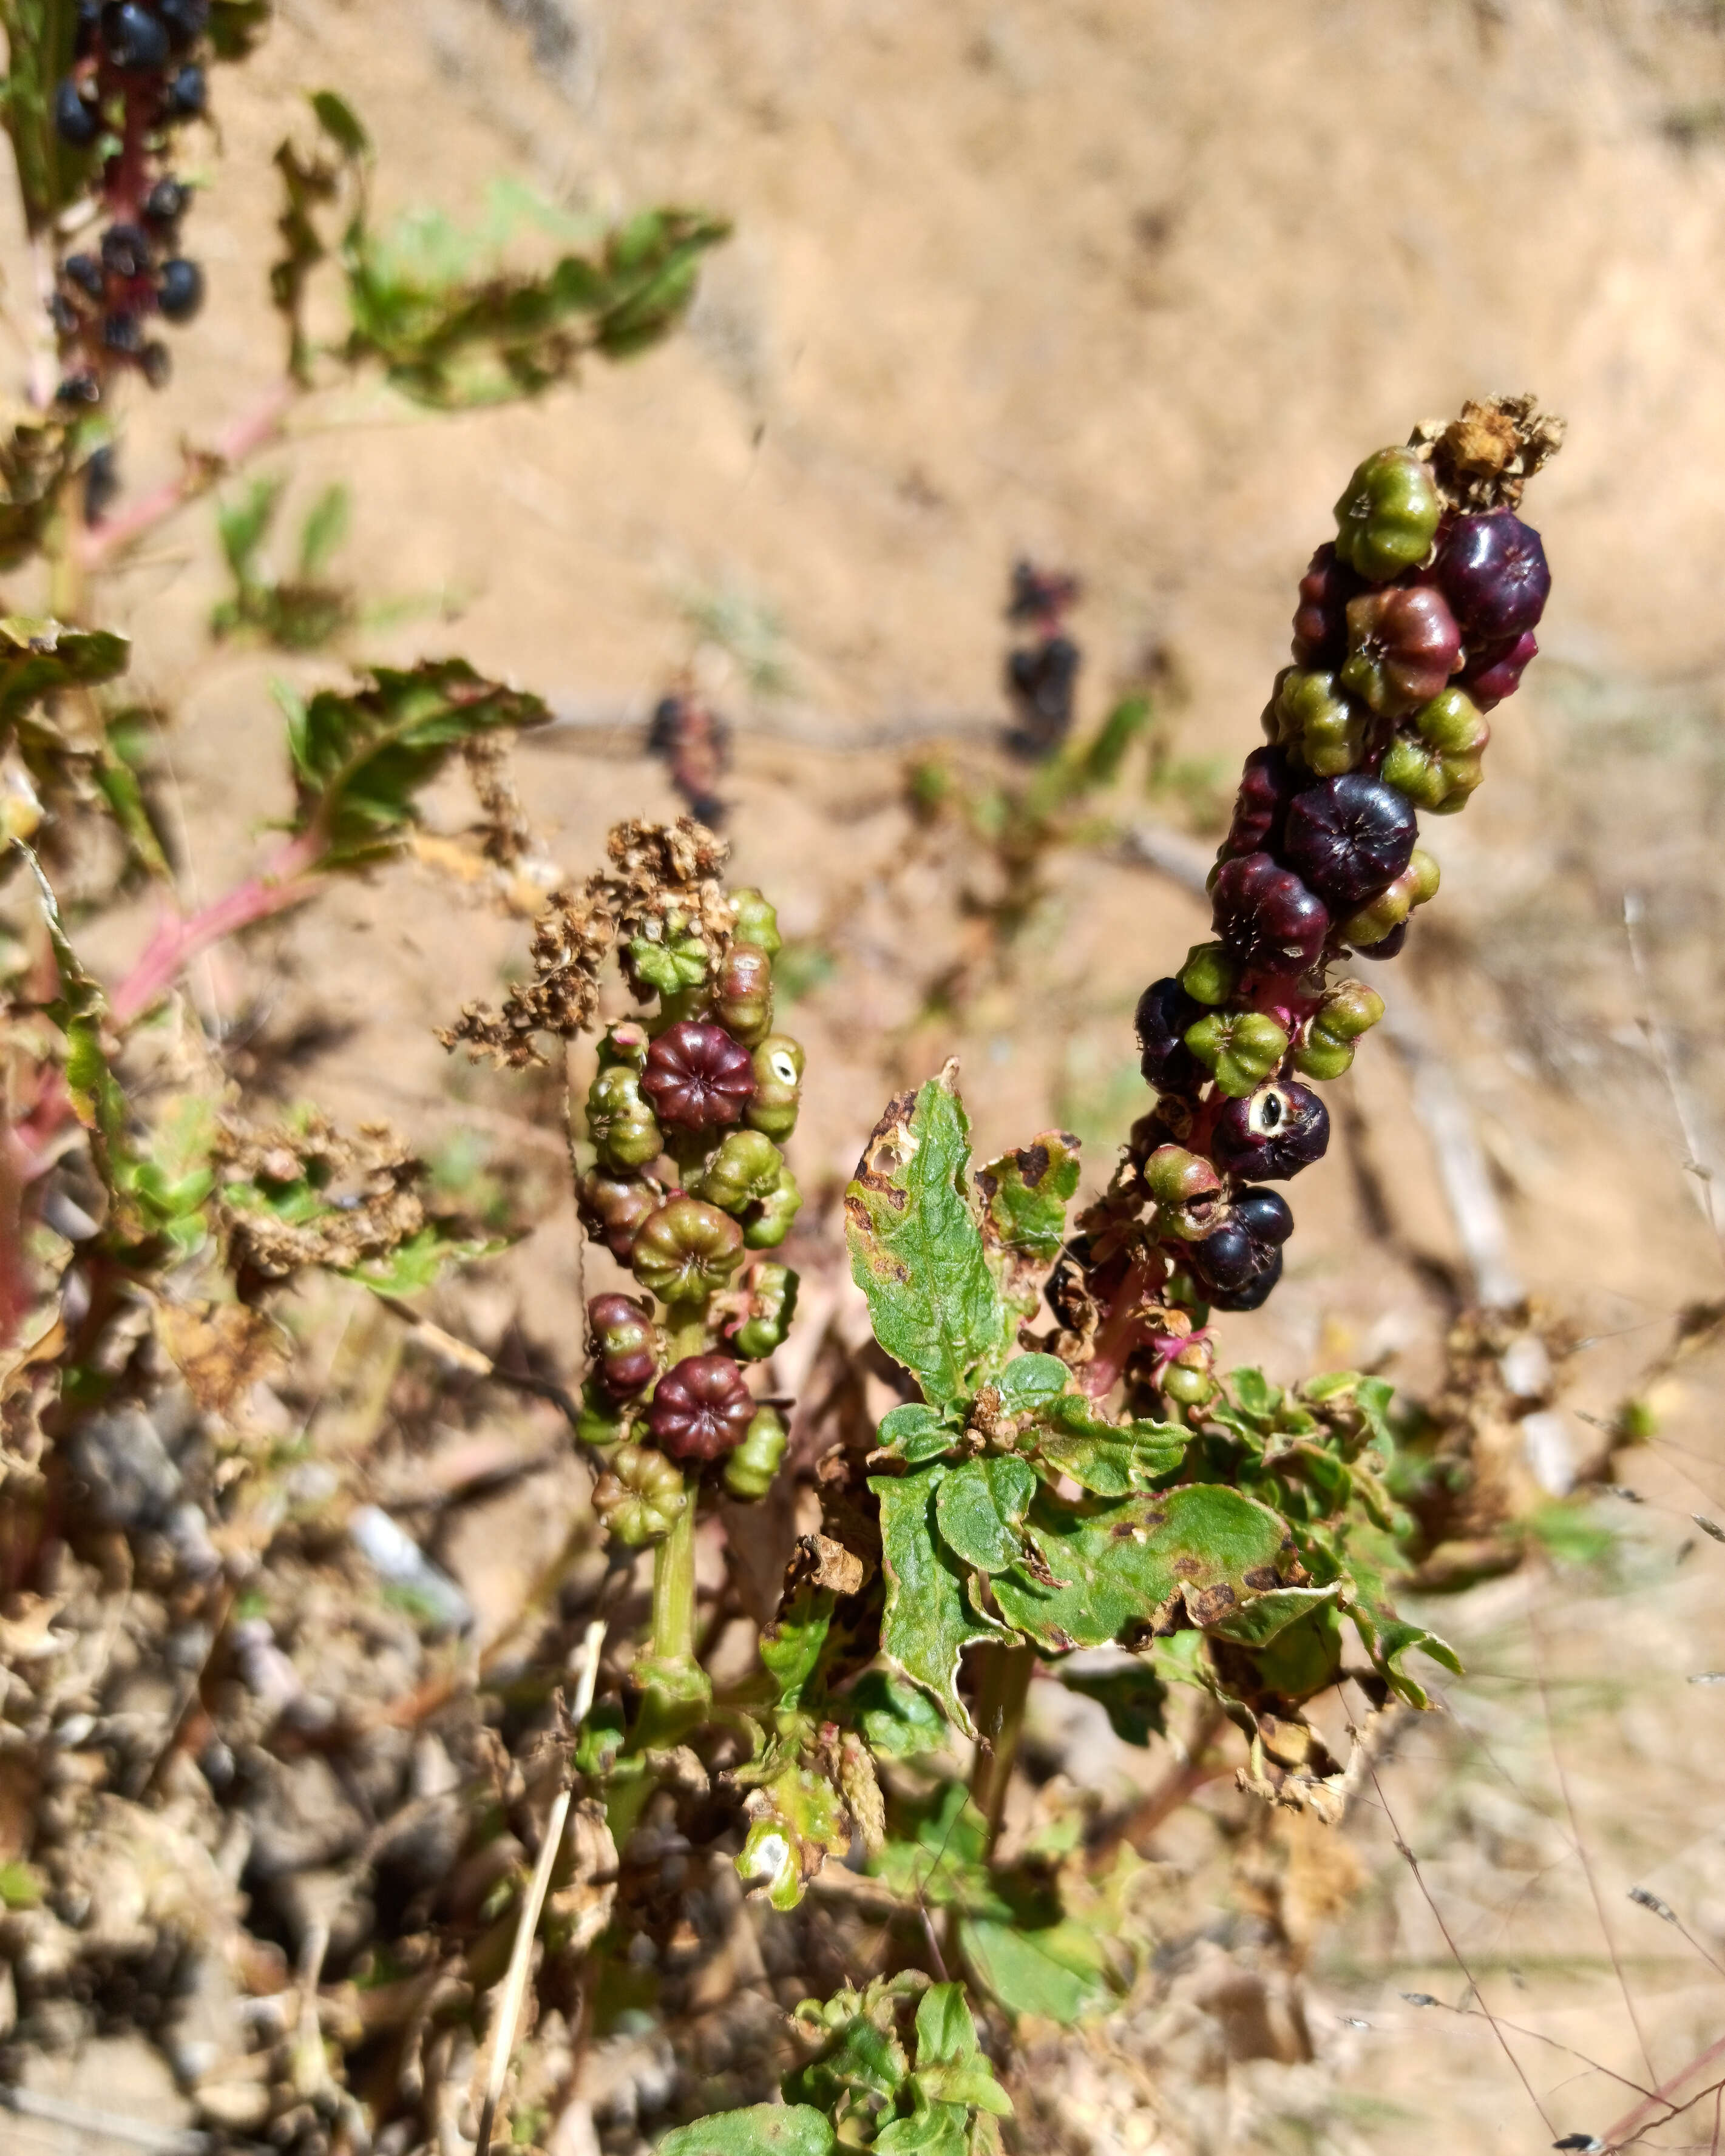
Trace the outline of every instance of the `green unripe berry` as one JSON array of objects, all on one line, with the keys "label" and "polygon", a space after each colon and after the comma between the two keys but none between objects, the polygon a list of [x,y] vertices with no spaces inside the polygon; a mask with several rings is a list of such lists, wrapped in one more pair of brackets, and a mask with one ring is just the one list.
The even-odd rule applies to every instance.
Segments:
[{"label": "green unripe berry", "polygon": [[763,947],[739,942],[732,944],[720,966],[714,989],[713,1014],[737,1041],[752,1049],[763,1040],[772,1029],[773,1007],[772,959]]},{"label": "green unripe berry", "polygon": [[1411,914],[1414,908],[1434,896],[1439,886],[1439,868],[1435,858],[1423,850],[1415,847],[1408,868],[1384,893],[1343,923],[1339,932],[1343,941],[1365,948],[1385,938]]},{"label": "green unripe berry", "polygon": [[757,889],[751,887],[732,893],[737,911],[733,937],[737,942],[753,945],[763,950],[770,960],[778,955],[783,947],[774,907]]},{"label": "green unripe berry", "polygon": [[639,1548],[666,1536],[689,1502],[682,1474],[673,1463],[650,1448],[626,1443],[619,1446],[594,1487],[593,1506],[612,1537],[629,1548]]},{"label": "green unripe berry", "polygon": [[801,1191],[788,1167],[782,1167],[775,1187],[761,1204],[760,1209],[744,1223],[744,1243],[749,1250],[776,1249],[785,1240],[803,1204]]},{"label": "green unripe berry", "polygon": [[1181,1406],[1201,1407],[1213,1397],[1217,1389],[1216,1381],[1208,1368],[1183,1367],[1177,1361],[1165,1370],[1161,1381],[1161,1390],[1168,1399]]},{"label": "green unripe berry", "polygon": [[1440,870],[1439,862],[1431,854],[1416,846],[1410,857],[1408,869],[1403,874],[1411,880],[1412,905],[1416,908],[1435,896],[1440,885]]},{"label": "green unripe berry", "polygon": [[1489,723],[1462,688],[1448,687],[1413,714],[1413,725],[1425,743],[1443,756],[1477,754],[1490,740]]},{"label": "green unripe berry", "polygon": [[576,1435],[580,1443],[599,1450],[619,1443],[627,1435],[633,1404],[617,1401],[594,1376],[583,1385],[576,1425]]},{"label": "green unripe berry", "polygon": [[1357,1039],[1381,1019],[1385,1007],[1380,996],[1360,982],[1343,981],[1327,992],[1294,1055],[1294,1067],[1304,1076],[1322,1081],[1338,1076],[1352,1065]]},{"label": "green unripe berry", "polygon": [[663,1138],[651,1106],[642,1093],[639,1071],[627,1063],[616,1063],[600,1069],[588,1091],[586,1107],[588,1130],[603,1165],[615,1169],[637,1168],[651,1164],[663,1151]]},{"label": "green unripe berry", "polygon": [[651,1039],[646,1028],[637,1020],[629,1019],[616,1021],[607,1029],[598,1042],[598,1060],[601,1070],[612,1066],[626,1066],[638,1072],[644,1070]]},{"label": "green unripe berry", "polygon": [[1183,1034],[1184,1044],[1213,1075],[1220,1091],[1231,1098],[1245,1097],[1275,1073],[1289,1048],[1289,1037],[1283,1027],[1266,1014],[1250,1012],[1213,1012],[1195,1022]]},{"label": "green unripe berry", "polygon": [[[706,939],[697,932],[691,932],[680,914],[673,913],[650,926],[656,932],[632,938],[624,954],[625,968],[634,985],[644,990],[656,991],[662,998],[685,999],[697,991],[704,998],[711,954]],[[679,1015],[691,1015],[687,1009]]]},{"label": "green unripe berry", "polygon": [[1373,583],[1384,583],[1423,561],[1431,548],[1441,514],[1441,504],[1430,470],[1414,450],[1406,448],[1386,448],[1367,458],[1358,468],[1336,506],[1337,558]]},{"label": "green unripe berry", "polygon": [[1211,1007],[1226,1003],[1239,978],[1240,966],[1220,942],[1209,942],[1193,947],[1178,976],[1181,987],[1198,1002]]},{"label": "green unripe berry", "polygon": [[728,1213],[739,1215],[770,1197],[775,1190],[784,1164],[779,1149],[763,1132],[746,1129],[729,1131],[699,1181],[697,1195]]},{"label": "green unripe berry", "polygon": [[1184,1240],[1200,1239],[1215,1226],[1221,1206],[1223,1187],[1220,1177],[1209,1160],[1172,1143],[1156,1148],[1143,1168],[1143,1181],[1157,1205],[1157,1230]]},{"label": "green unripe berry", "polygon": [[742,1233],[736,1222],[711,1204],[686,1195],[679,1195],[659,1208],[642,1225],[634,1240],[630,1264],[639,1282],[670,1305],[696,1303],[725,1284],[743,1260]]},{"label": "green unripe berry", "polygon": [[754,1049],[753,1063],[757,1090],[744,1111],[747,1126],[782,1143],[795,1129],[805,1061],[802,1045],[786,1034],[772,1033]]},{"label": "green unripe berry", "polygon": [[726,1487],[732,1496],[748,1502],[766,1496],[783,1460],[788,1437],[780,1414],[770,1406],[763,1406],[753,1415],[742,1443],[727,1456],[722,1474]]},{"label": "green unripe berry", "polygon": [[794,1270],[778,1263],[764,1262],[753,1268],[750,1277],[748,1315],[729,1342],[734,1353],[742,1360],[762,1360],[774,1353],[785,1337],[794,1316],[800,1279]]},{"label": "green unripe berry", "polygon": [[1276,703],[1282,742],[1296,751],[1315,774],[1335,778],[1356,768],[1363,756],[1369,714],[1342,688],[1335,674],[1294,669],[1282,677]]},{"label": "green unripe berry", "polygon": [[1448,815],[1461,812],[1473,792],[1482,783],[1484,776],[1482,757],[1478,752],[1469,755],[1446,756],[1440,759],[1442,771],[1448,788],[1444,798],[1436,804],[1435,814]]},{"label": "green unripe berry", "polygon": [[1481,752],[1441,754],[1421,741],[1402,738],[1393,743],[1384,760],[1382,777],[1420,807],[1436,814],[1458,813],[1484,778]]}]

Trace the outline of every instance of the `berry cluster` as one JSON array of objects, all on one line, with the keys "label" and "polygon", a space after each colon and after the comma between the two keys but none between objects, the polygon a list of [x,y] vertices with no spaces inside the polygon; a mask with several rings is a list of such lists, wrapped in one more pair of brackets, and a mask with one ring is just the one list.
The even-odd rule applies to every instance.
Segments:
[{"label": "berry cluster", "polygon": [[1066,631],[1066,617],[1082,593],[1078,580],[1068,574],[1043,570],[1024,559],[1014,564],[1006,618],[1010,624],[1031,629],[1034,639],[1009,652],[1004,681],[1016,715],[1006,743],[1015,753],[1039,762],[1053,756],[1067,741],[1072,725],[1081,650]]},{"label": "berry cluster", "polygon": [[203,270],[179,251],[179,229],[190,198],[188,188],[165,169],[175,127],[204,114],[208,97],[203,51],[211,0],[79,0],[73,66],[55,90],[54,121],[59,136],[73,150],[102,151],[99,192],[108,221],[98,243],[71,252],[63,260],[50,306],[64,368],[58,399],[73,408],[95,406],[116,368],[135,367],[153,388],[166,382],[172,366],[167,344],[148,334],[152,316],[173,325],[190,321],[203,304]]},{"label": "berry cluster", "polygon": [[804,1063],[799,1044],[773,1029],[773,963],[781,946],[773,909],[757,891],[734,893],[735,924],[722,952],[675,915],[666,920],[648,972],[634,971],[637,993],[659,1003],[650,1019],[614,1022],[600,1040],[599,1067],[587,1096],[587,1127],[598,1158],[578,1189],[583,1221],[633,1273],[644,1295],[601,1294],[588,1307],[595,1367],[586,1389],[583,1435],[607,1457],[596,1500],[613,1535],[634,1544],[665,1536],[689,1502],[683,1476],[716,1464],[726,1490],[737,1497],[763,1496],[783,1456],[787,1435],[778,1410],[751,1393],[742,1364],[768,1358],[783,1341],[795,1308],[797,1275],[762,1255],[783,1243],[803,1201],[780,1147],[796,1123]]},{"label": "berry cluster", "polygon": [[1409,447],[1384,449],[1361,464],[1336,506],[1337,537],[1317,549],[1300,585],[1291,654],[1263,715],[1268,744],[1247,757],[1231,824],[1210,879],[1214,937],[1144,991],[1136,1014],[1143,1075],[1159,1097],[1137,1125],[1110,1192],[1082,1220],[1081,1241],[1050,1284],[1050,1300],[1065,1325],[1084,1333],[1098,1388],[1122,1373],[1178,1400],[1206,1399],[1211,1386],[1202,1332],[1207,1307],[1251,1311],[1265,1302],[1281,1276],[1293,1214],[1275,1189],[1325,1153],[1330,1117],[1314,1086],[1350,1067],[1358,1039],[1383,1016],[1382,998],[1337,969],[1350,956],[1375,962],[1398,955],[1413,915],[1438,889],[1438,864],[1419,846],[1417,812],[1458,813],[1481,780],[1488,713],[1513,693],[1530,659],[1551,581],[1539,536],[1516,514],[1525,480],[1558,446],[1561,427],[1516,398],[1470,407],[1450,428],[1420,429]]}]

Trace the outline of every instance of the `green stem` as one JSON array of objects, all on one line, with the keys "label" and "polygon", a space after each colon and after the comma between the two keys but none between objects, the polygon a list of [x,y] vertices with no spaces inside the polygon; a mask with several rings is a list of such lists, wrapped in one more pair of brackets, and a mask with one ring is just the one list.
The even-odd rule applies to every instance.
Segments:
[{"label": "green stem", "polygon": [[986,1850],[991,1858],[998,1840],[1036,1661],[1035,1650],[1029,1646],[993,1645],[987,1650],[976,1718],[983,1741],[972,1773],[970,1794],[986,1821]]},{"label": "green stem", "polygon": [[695,1661],[696,1595],[695,1543],[697,1491],[690,1489],[686,1503],[667,1535],[655,1548],[653,1590],[651,1656],[659,1661],[691,1663]]}]

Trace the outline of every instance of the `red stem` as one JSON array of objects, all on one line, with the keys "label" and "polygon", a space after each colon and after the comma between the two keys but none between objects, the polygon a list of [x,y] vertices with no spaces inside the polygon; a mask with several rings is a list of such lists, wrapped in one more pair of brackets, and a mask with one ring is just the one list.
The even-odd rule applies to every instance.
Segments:
[{"label": "red stem", "polygon": [[140,497],[122,513],[80,534],[77,542],[80,560],[86,568],[98,568],[206,490],[227,472],[280,436],[286,415],[300,393],[298,385],[286,378],[274,385],[253,410],[232,424],[208,452],[188,452],[180,473]]},{"label": "red stem", "polygon": [[1092,1358],[1076,1374],[1078,1389],[1091,1398],[1103,1398],[1119,1379],[1127,1359],[1138,1343],[1145,1313],[1142,1306],[1152,1288],[1153,1262],[1141,1260],[1130,1268],[1115,1293],[1096,1338]]}]

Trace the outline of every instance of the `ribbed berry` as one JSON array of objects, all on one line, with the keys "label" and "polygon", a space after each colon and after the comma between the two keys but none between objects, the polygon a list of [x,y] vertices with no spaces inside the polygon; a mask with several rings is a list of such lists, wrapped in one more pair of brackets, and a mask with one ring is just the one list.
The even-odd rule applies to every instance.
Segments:
[{"label": "ribbed berry", "polygon": [[650,1382],[659,1368],[659,1332],[647,1309],[633,1298],[615,1293],[599,1296],[589,1301],[588,1311],[590,1340],[599,1363],[602,1382],[611,1396],[621,1399],[638,1393]]},{"label": "ribbed berry", "polygon": [[1538,654],[1538,646],[1531,630],[1508,642],[1485,646],[1477,654],[1471,652],[1460,677],[1479,710],[1487,712],[1517,690],[1526,667]]},{"label": "ribbed berry", "polygon": [[1329,1113],[1317,1093],[1297,1081],[1276,1079],[1245,1097],[1230,1101],[1216,1121],[1212,1137],[1211,1156],[1217,1168],[1227,1174],[1269,1182],[1285,1181],[1319,1158],[1327,1150]]},{"label": "ribbed berry", "polygon": [[1443,536],[1432,569],[1464,631],[1472,639],[1501,642],[1518,637],[1537,627],[1550,591],[1551,578],[1539,534],[1507,509],[1457,517]]},{"label": "ribbed berry", "polygon": [[1288,803],[1307,774],[1295,768],[1284,749],[1274,746],[1253,751],[1246,758],[1235,803],[1232,821],[1221,850],[1227,855],[1240,856],[1261,850],[1278,854],[1282,818]]},{"label": "ribbed berry", "polygon": [[1213,924],[1225,943],[1247,965],[1279,973],[1302,972],[1314,963],[1322,952],[1330,926],[1327,908],[1293,871],[1281,867],[1267,853],[1259,852],[1222,863],[1213,889]]},{"label": "ribbed berry", "polygon": [[648,1410],[648,1423],[656,1443],[671,1457],[681,1461],[711,1460],[729,1453],[742,1442],[756,1407],[738,1363],[727,1354],[705,1354],[683,1358],[660,1379]]},{"label": "ribbed berry", "polygon": [[1177,979],[1168,978],[1150,984],[1140,998],[1134,1019],[1142,1052],[1141,1070],[1146,1082],[1160,1091],[1178,1095],[1198,1093],[1209,1074],[1183,1042],[1185,1030],[1204,1015],[1204,1007],[1186,992]]},{"label": "ribbed berry", "polygon": [[204,279],[201,268],[190,259],[176,257],[162,264],[157,296],[159,308],[165,319],[177,325],[191,320],[200,311],[204,297]]},{"label": "ribbed berry", "polygon": [[1363,773],[1348,773],[1305,788],[1290,803],[1280,857],[1333,911],[1351,910],[1383,890],[1406,869],[1418,834],[1417,819],[1405,798],[1394,788]]},{"label": "ribbed berry", "polygon": [[99,108],[93,99],[86,100],[77,81],[69,77],[60,82],[55,94],[54,114],[56,133],[69,146],[80,149],[88,147],[96,141],[101,125]]},{"label": "ribbed berry", "polygon": [[1332,671],[1340,666],[1348,651],[1346,604],[1366,588],[1363,580],[1339,560],[1334,543],[1327,543],[1317,549],[1299,585],[1299,602],[1292,624],[1292,654],[1301,668]]},{"label": "ribbed berry", "polygon": [[1379,715],[1394,715],[1415,708],[1438,695],[1461,659],[1461,631],[1442,593],[1430,586],[1422,585],[1374,591],[1349,602],[1347,611],[1349,655],[1341,669],[1340,680]]},{"label": "ribbed berry", "polygon": [[751,1054],[718,1025],[684,1019],[667,1029],[651,1045],[640,1086],[651,1101],[661,1123],[701,1132],[738,1122],[758,1088]]},{"label": "ribbed berry", "polygon": [[152,73],[164,66],[170,57],[170,40],[166,25],[136,0],[116,0],[103,8],[100,21],[102,42],[115,68],[122,74]]}]

